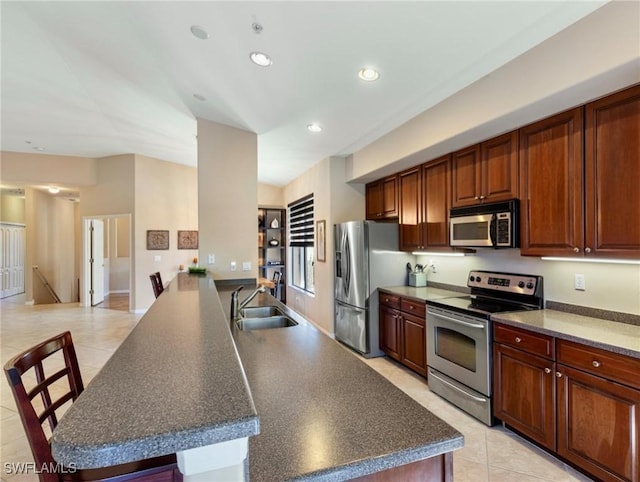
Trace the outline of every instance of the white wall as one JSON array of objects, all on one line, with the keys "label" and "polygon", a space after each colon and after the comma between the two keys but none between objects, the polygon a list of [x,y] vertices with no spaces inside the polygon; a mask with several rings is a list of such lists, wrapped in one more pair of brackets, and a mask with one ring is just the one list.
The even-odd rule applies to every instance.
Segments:
[{"label": "white wall", "polygon": [[[258,234],[257,211],[258,207],[257,158],[257,134],[198,118],[198,221],[200,228],[199,250],[200,264],[209,270],[215,279],[258,278]],[[242,262],[251,262],[251,270],[242,271]],[[208,254],[215,255],[215,264],[208,265]],[[236,264],[236,271],[231,271],[230,264],[233,260]]]},{"label": "white wall", "polygon": [[[544,276],[544,291],[546,300],[625,313],[640,315],[640,265],[620,264],[610,264],[558,261],[548,261],[533,257],[521,257],[517,248],[509,250],[478,250],[476,254],[457,258],[433,256],[417,256],[417,262],[426,265],[432,259],[437,267],[437,273],[428,272],[428,280],[465,287],[469,270],[475,269],[524,273]],[[586,283],[586,291],[578,291],[574,289],[574,274],[584,274]]]},{"label": "white wall", "polygon": [[495,71],[353,154],[348,163],[348,180],[369,181],[421,163],[521,126],[638,82],[640,78],[640,2],[611,2],[583,19]]},{"label": "white wall", "polygon": [[[333,267],[334,263],[333,250],[333,225],[345,221],[364,218],[364,188],[360,185],[350,185],[346,183],[345,159],[334,157],[322,160],[284,188],[284,201],[288,204],[309,194],[314,193],[314,222],[326,220],[326,262],[315,262],[315,291],[313,295],[291,286],[287,286],[287,304],[310,320],[327,333],[333,333]],[[286,278],[291,281],[291,275]]]}]

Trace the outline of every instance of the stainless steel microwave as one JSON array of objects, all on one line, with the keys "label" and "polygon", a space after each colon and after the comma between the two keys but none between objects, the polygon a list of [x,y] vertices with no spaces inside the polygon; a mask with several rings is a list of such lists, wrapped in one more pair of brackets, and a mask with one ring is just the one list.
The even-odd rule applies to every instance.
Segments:
[{"label": "stainless steel microwave", "polygon": [[457,247],[470,247],[515,248],[519,247],[519,202],[516,198],[505,202],[490,203],[466,207],[450,209],[450,245]]}]

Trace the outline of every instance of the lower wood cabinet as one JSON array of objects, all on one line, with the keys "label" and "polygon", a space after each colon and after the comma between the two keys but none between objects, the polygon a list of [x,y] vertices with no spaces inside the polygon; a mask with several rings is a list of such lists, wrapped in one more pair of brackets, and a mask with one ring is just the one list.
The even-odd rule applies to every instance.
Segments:
[{"label": "lower wood cabinet", "polygon": [[600,480],[620,482],[640,482],[640,360],[584,345],[513,327],[494,323],[494,415],[519,432]]},{"label": "lower wood cabinet", "polygon": [[550,450],[555,450],[555,363],[547,359],[518,350],[505,345],[494,344],[494,369],[496,373],[494,380],[494,416],[516,429]]},{"label": "lower wood cabinet", "polygon": [[426,377],[427,370],[426,355],[426,310],[425,303],[380,292],[379,319],[380,347],[389,357],[398,361],[417,373]]}]

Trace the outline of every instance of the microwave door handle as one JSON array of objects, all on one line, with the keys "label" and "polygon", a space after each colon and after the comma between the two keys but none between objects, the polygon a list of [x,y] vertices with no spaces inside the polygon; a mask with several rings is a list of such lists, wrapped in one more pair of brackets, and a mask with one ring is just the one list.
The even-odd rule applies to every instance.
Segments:
[{"label": "microwave door handle", "polygon": [[491,242],[493,246],[497,246],[497,216],[496,214],[492,214],[489,229],[489,233]]}]

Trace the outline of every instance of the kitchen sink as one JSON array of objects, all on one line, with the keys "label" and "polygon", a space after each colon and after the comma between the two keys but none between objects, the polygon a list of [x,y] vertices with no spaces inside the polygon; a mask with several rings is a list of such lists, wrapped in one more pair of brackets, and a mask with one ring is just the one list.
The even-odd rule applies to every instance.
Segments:
[{"label": "kitchen sink", "polygon": [[240,311],[241,316],[245,318],[261,318],[279,316],[281,317],[286,316],[278,307],[274,306],[254,306],[242,308]]},{"label": "kitchen sink", "polygon": [[237,320],[238,327],[243,331],[278,328],[296,326],[298,323],[286,316],[282,315],[276,315],[274,316],[248,317]]}]

